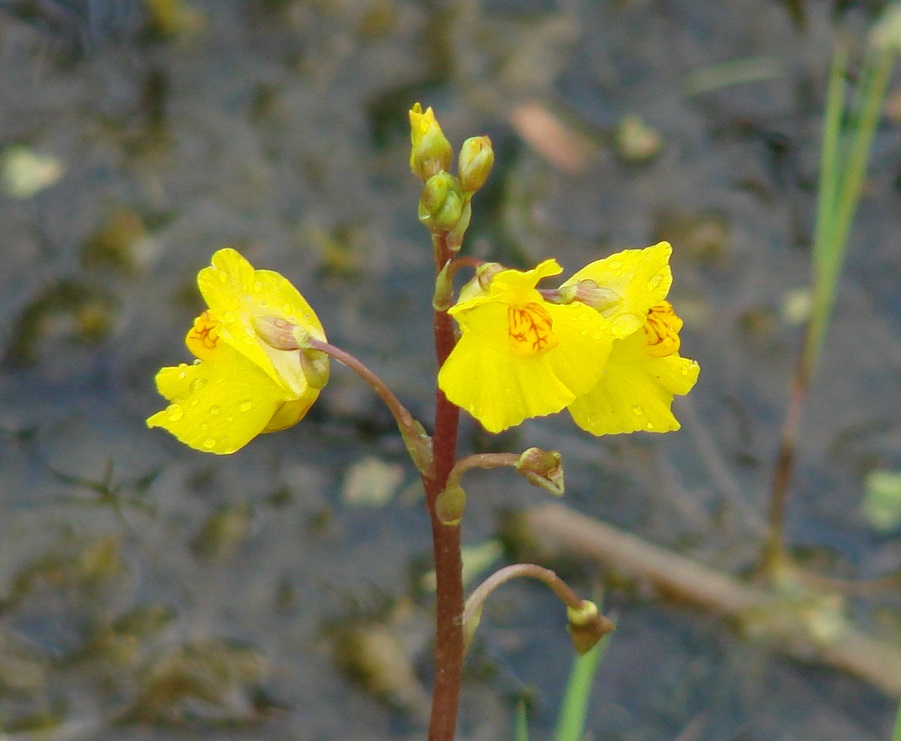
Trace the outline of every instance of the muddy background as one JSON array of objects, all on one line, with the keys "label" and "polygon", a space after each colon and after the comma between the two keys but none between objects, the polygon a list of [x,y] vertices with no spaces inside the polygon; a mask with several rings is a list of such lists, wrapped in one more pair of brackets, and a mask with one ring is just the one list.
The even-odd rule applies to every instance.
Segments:
[{"label": "muddy background", "polygon": [[[465,420],[460,451],[557,447],[566,457],[569,504],[706,563],[744,574],[759,557],[769,481],[799,336],[797,296],[807,282],[821,115],[832,44],[842,34],[859,45],[884,3],[756,0],[511,0],[432,3],[407,0],[236,0],[146,3],[129,0],[23,0],[0,3],[0,131],[5,189],[0,198],[0,725],[11,738],[111,740],[240,739],[422,739],[430,666],[429,532],[423,502],[388,415],[354,376],[338,367],[307,421],[284,433],[259,439],[231,458],[205,457],[143,423],[163,405],[152,384],[157,368],[189,359],[182,338],[201,307],[194,280],[217,247],[236,246],[256,265],[288,275],[318,311],[331,340],[369,363],[420,417],[432,407],[429,237],[415,219],[418,183],[408,171],[407,108],[417,100],[435,107],[452,143],[485,132],[495,141],[499,165],[477,202],[467,249],[479,256],[523,267],[553,255],[570,271],[615,250],[669,238],[675,246],[673,302],[684,319],[683,354],[701,361],[700,384],[676,409],[685,427],[677,434],[593,439],[562,416],[528,422],[517,432],[492,439]],[[868,471],[901,467],[899,178],[901,155],[897,103],[881,128],[820,374],[812,388],[789,513],[789,540],[810,567],[837,577],[876,577],[901,568],[898,531],[875,532],[860,509]],[[895,700],[852,678],[785,660],[705,614],[662,602],[642,586],[618,582],[605,598],[619,625],[595,687],[588,724],[591,739],[711,741],[887,739]],[[559,605],[537,586],[514,583],[494,597],[467,665],[460,739],[510,739],[516,699],[531,700],[533,739],[549,739],[571,655]],[[464,540],[501,565],[499,514],[543,497],[510,473],[472,477]],[[900,630],[898,599],[889,594],[847,604],[863,629],[892,640]],[[528,128],[547,113],[565,127],[569,151],[545,153]],[[610,575],[581,564],[555,563],[586,594]],[[627,115],[650,127],[650,136],[617,136]],[[716,71],[739,59],[747,79]],[[377,668],[361,672],[361,654]]]}]

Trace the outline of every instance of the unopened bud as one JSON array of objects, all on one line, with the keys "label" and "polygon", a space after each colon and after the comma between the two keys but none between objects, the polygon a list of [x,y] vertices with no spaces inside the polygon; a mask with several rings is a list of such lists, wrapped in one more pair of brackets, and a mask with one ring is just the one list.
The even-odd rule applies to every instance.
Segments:
[{"label": "unopened bud", "polygon": [[450,231],[460,220],[464,210],[464,198],[456,178],[447,172],[440,172],[428,178],[423,188],[419,204],[419,218],[433,233]]},{"label": "unopened bud", "polygon": [[414,174],[424,181],[440,172],[449,170],[453,157],[452,147],[444,135],[431,107],[424,112],[420,103],[416,103],[409,112],[409,116],[411,128],[411,149],[410,166]]},{"label": "unopened bud", "polygon": [[437,517],[441,523],[447,526],[457,526],[461,521],[464,513],[466,500],[466,495],[461,486],[452,484],[442,491],[437,497],[435,503],[435,512]]},{"label": "unopened bud", "polygon": [[446,311],[453,305],[453,278],[450,271],[451,260],[448,260],[438,273],[432,303],[432,308],[436,311]]},{"label": "unopened bud", "polygon": [[598,641],[615,629],[615,624],[607,618],[600,614],[596,605],[592,601],[584,600],[579,608],[567,607],[568,628],[573,646],[578,655],[582,656],[595,646]]},{"label": "unopened bud", "polygon": [[557,496],[563,496],[565,488],[561,454],[557,451],[546,451],[533,447],[523,452],[514,468],[531,483],[544,489]]},{"label": "unopened bud", "polygon": [[464,141],[461,147],[458,160],[458,173],[462,189],[466,193],[472,193],[482,188],[489,175],[494,163],[494,154],[491,141],[487,136],[471,137]]}]

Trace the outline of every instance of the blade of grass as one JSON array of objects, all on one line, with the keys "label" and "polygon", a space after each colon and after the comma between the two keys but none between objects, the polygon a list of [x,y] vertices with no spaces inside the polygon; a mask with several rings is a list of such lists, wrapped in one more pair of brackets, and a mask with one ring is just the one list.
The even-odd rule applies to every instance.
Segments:
[{"label": "blade of grass", "polygon": [[515,741],[529,741],[527,723],[527,717],[526,704],[524,701],[520,701],[517,706],[515,716],[515,724],[514,735]]},{"label": "blade of grass", "polygon": [[[833,172],[840,145],[840,111],[831,113],[833,85],[841,85],[841,79],[831,79],[824,136],[821,199],[818,209],[814,249],[814,302],[806,351],[810,373],[814,370],[824,341],[834,302],[837,282],[843,266],[850,229],[859,203],[864,179],[895,55],[893,49],[882,49],[869,54],[863,66],[863,77],[859,90],[859,103],[849,124],[850,148],[838,172]],[[843,77],[846,53],[840,47],[835,56],[841,66],[832,73]],[[830,132],[829,127],[835,123],[829,116],[834,116],[839,126],[839,132]]]},{"label": "blade of grass", "polygon": [[899,702],[899,707],[895,722],[894,729],[892,736],[892,741],[901,741],[901,702]]},{"label": "blade of grass", "polygon": [[583,656],[575,658],[565,691],[555,734],[555,741],[582,741],[589,697],[594,678],[611,637],[609,634]]}]

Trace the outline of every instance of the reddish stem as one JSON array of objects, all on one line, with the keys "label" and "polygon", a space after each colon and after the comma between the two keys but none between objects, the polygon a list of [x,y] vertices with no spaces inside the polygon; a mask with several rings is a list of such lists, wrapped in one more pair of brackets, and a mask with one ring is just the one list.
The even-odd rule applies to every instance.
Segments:
[{"label": "reddish stem", "polygon": [[[436,617],[435,678],[428,741],[453,741],[456,727],[464,650],[463,624],[464,594],[462,579],[461,543],[459,525],[444,525],[437,516],[435,506],[437,497],[445,488],[448,476],[455,463],[459,408],[449,402],[441,390],[437,388],[435,427],[433,437],[433,449],[436,474],[434,480],[423,477],[432,529],[436,580]],[[452,321],[446,311],[434,311],[433,322],[437,363],[440,368],[452,350],[456,341]],[[454,255],[447,245],[445,237],[434,237],[436,268],[436,275]]]}]

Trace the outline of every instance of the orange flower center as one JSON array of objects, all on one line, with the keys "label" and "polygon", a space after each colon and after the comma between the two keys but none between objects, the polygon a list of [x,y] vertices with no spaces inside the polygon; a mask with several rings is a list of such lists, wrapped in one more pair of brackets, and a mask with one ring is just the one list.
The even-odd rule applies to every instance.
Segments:
[{"label": "orange flower center", "polygon": [[678,334],[683,325],[682,321],[674,312],[669,302],[664,301],[649,310],[644,330],[647,342],[646,351],[652,357],[666,357],[678,351],[680,346],[680,339]]},{"label": "orange flower center", "polygon": [[217,323],[208,309],[194,320],[193,328],[188,332],[185,342],[188,348],[196,357],[202,360],[208,357],[218,344],[219,338]]},{"label": "orange flower center", "polygon": [[529,303],[524,305],[507,307],[508,327],[508,343],[511,351],[515,356],[530,357],[557,347],[559,341],[553,331],[553,321],[547,310],[538,303]]}]

